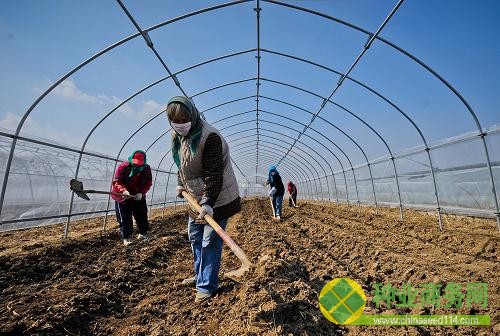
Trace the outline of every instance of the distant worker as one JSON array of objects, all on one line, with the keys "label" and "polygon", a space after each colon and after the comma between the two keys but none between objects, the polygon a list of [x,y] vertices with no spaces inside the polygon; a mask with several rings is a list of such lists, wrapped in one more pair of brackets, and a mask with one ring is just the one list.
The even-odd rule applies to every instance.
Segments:
[{"label": "distant worker", "polygon": [[268,178],[265,184],[270,186],[269,196],[272,198],[272,203],[274,215],[274,219],[281,220],[283,199],[285,191],[283,183],[280,175],[275,166],[272,165],[269,167]]},{"label": "distant worker", "polygon": [[295,204],[297,204],[297,187],[290,181],[289,180],[287,187],[288,192],[289,194],[289,198],[288,203],[290,207],[299,207]]},{"label": "distant worker", "polygon": [[177,196],[183,198],[182,192],[186,191],[196,199],[201,207],[200,215],[190,207],[188,225],[188,234],[194,258],[194,277],[183,280],[183,285],[196,285],[197,292],[195,298],[195,302],[200,302],[209,299],[215,295],[218,289],[218,276],[221,262],[222,246],[222,240],[210,225],[203,219],[206,214],[211,215],[218,223],[221,228],[225,229],[229,218],[240,211],[241,207],[238,184],[232,167],[228,145],[218,130],[202,119],[199,112],[190,99],[180,96],[172,98],[168,103],[166,111],[172,130],[172,154],[178,170]]},{"label": "distant worker", "polygon": [[120,232],[124,246],[132,244],[133,224],[132,216],[135,220],[139,231],[137,238],[140,240],[147,240],[149,237],[149,226],[146,199],[146,194],[149,190],[152,184],[152,175],[150,166],[146,162],[146,153],[141,150],[135,150],[127,161],[122,162],[117,168],[112,183],[112,191],[129,195],[133,195],[133,197],[127,199],[120,196],[112,196],[115,201],[116,218],[119,224]]}]

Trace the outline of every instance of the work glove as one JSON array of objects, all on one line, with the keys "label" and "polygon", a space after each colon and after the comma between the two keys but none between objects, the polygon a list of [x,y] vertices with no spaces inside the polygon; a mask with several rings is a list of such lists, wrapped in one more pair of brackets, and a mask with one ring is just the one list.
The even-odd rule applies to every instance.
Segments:
[{"label": "work glove", "polygon": [[121,193],[126,196],[130,196],[130,194],[128,190],[125,190]]},{"label": "work glove", "polygon": [[177,197],[181,198],[185,198],[184,197],[182,194],[183,191],[186,191],[184,187],[182,186],[178,186],[177,185],[176,190]]},{"label": "work glove", "polygon": [[133,198],[135,199],[133,200],[139,201],[141,200],[143,195],[141,194],[143,193],[139,193],[135,194]]},{"label": "work glove", "polygon": [[201,208],[200,213],[198,217],[198,219],[203,219],[206,214],[213,216],[213,209],[210,205],[206,204],[203,204]]},{"label": "work glove", "polygon": [[269,195],[271,198],[276,192],[277,190],[274,186],[271,190],[270,188]]}]

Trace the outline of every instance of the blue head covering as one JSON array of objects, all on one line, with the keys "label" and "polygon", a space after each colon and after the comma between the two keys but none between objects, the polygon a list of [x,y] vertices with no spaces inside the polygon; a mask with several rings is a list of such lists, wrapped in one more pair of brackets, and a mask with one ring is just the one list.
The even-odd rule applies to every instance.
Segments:
[{"label": "blue head covering", "polygon": [[268,176],[268,180],[272,183],[274,182],[273,175],[275,174],[272,174],[273,172],[277,174],[279,174],[279,172],[277,170],[276,166],[272,165],[270,165],[269,168]]}]

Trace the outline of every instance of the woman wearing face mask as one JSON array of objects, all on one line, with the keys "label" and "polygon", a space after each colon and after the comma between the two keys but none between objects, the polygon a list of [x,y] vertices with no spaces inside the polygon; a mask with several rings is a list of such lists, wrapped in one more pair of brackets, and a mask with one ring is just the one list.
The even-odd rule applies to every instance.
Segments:
[{"label": "woman wearing face mask", "polygon": [[172,153],[174,161],[178,168],[178,185],[176,189],[177,197],[182,197],[182,191],[186,191],[195,197],[201,206],[201,211],[199,215],[193,209],[189,209],[188,234],[194,257],[194,277],[184,280],[184,284],[195,284],[197,289],[195,302],[203,301],[212,297],[218,289],[218,275],[220,267],[222,248],[222,240],[212,228],[203,219],[206,213],[211,215],[224,230],[229,217],[239,212],[241,208],[238,184],[231,164],[228,145],[222,136],[212,125],[201,119],[200,115],[192,101],[185,97],[178,96],[171,99],[167,106],[166,112],[172,128]]}]

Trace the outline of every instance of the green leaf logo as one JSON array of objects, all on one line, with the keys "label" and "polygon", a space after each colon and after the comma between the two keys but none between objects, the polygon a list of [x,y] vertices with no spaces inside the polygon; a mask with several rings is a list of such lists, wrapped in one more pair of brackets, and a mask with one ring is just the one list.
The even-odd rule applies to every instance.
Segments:
[{"label": "green leaf logo", "polygon": [[322,290],[319,297],[319,303],[320,309],[324,316],[330,321],[334,323],[343,325],[352,323],[362,315],[366,304],[366,296],[361,286],[356,282],[349,278],[336,278],[325,285]]}]

